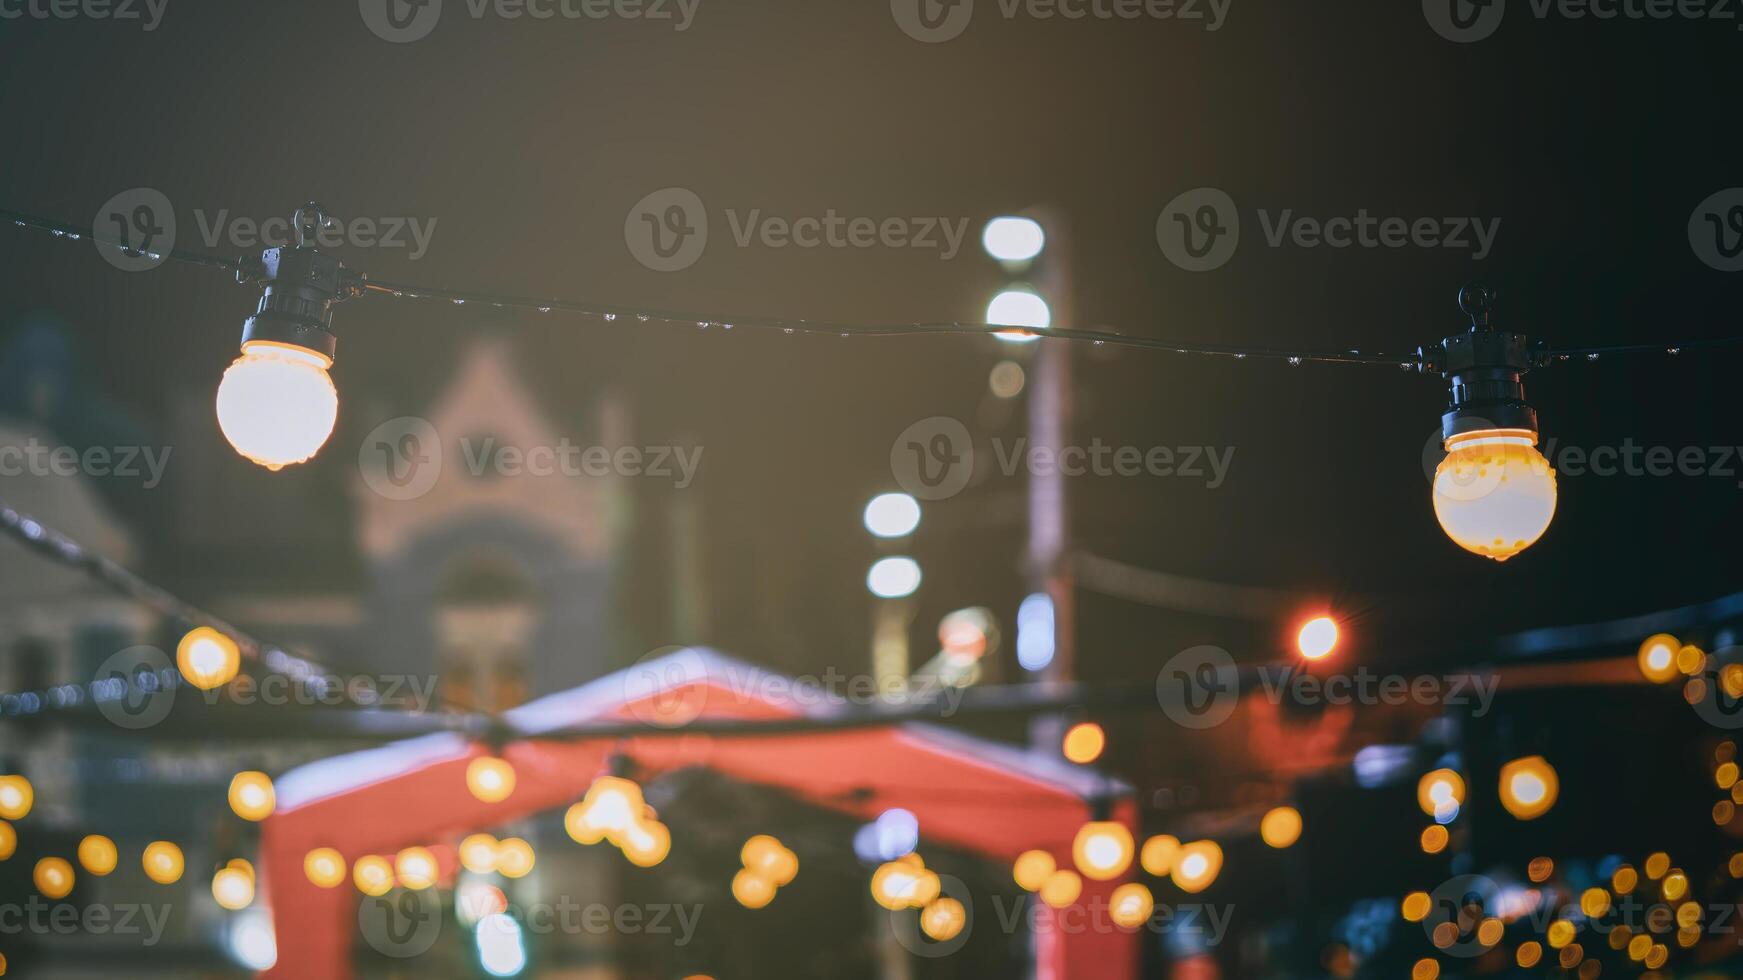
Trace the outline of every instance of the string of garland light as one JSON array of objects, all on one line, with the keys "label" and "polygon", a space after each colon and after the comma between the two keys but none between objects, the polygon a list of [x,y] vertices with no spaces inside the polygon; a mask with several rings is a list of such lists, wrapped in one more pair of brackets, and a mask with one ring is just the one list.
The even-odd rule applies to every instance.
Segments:
[{"label": "string of garland light", "polygon": [[[332,219],[313,201],[292,216],[296,245],[271,248],[233,260],[181,250],[158,252],[135,247],[122,237],[37,215],[0,208],[0,219],[72,242],[84,241],[135,258],[180,262],[232,274],[239,283],[259,289],[257,309],[244,323],[239,354],[219,382],[215,404],[220,428],[237,453],[273,471],[312,459],[331,436],[338,414],[338,393],[328,373],[338,352],[333,307],[366,296],[478,305],[507,310],[569,314],[611,322],[623,319],[729,330],[741,328],[842,337],[937,335],[995,336],[1009,340],[1049,339],[1184,354],[1307,363],[1380,365],[1440,376],[1448,385],[1449,405],[1441,420],[1445,457],[1432,481],[1435,516],[1450,539],[1471,553],[1503,562],[1533,545],[1548,528],[1558,504],[1555,473],[1538,448],[1539,416],[1525,398],[1523,378],[1530,370],[1556,362],[1653,351],[1675,354],[1690,348],[1743,343],[1743,336],[1609,346],[1554,348],[1523,333],[1499,329],[1494,320],[1495,293],[1476,285],[1461,290],[1460,305],[1470,319],[1469,328],[1399,355],[1346,350],[1303,350],[1193,343],[1062,326],[1018,311],[997,322],[845,323],[773,316],[707,314],[419,285],[370,278],[313,245]],[[1034,222],[1001,217],[988,226],[989,236],[999,222]]]}]

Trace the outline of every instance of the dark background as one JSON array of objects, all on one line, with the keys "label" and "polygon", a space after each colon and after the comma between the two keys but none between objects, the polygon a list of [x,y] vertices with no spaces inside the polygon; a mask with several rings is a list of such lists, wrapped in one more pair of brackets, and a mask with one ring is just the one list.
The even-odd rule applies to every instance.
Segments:
[{"label": "dark background", "polygon": [[[380,278],[656,307],[863,321],[976,320],[1005,278],[977,247],[985,218],[1041,205],[1059,217],[1050,258],[1069,260],[1075,298],[1062,323],[1215,344],[1407,351],[1461,328],[1456,288],[1479,277],[1502,290],[1501,323],[1567,346],[1709,338],[1737,332],[1737,281],[1695,258],[1685,228],[1696,203],[1743,180],[1734,86],[1742,39],[1734,22],[1535,19],[1517,0],[1496,37],[1460,46],[1434,35],[1416,3],[1236,2],[1219,32],[1176,21],[1006,21],[984,0],[968,32],[948,44],[919,44],[899,31],[885,3],[705,1],[687,33],[643,21],[472,21],[456,1],[427,40],[393,46],[367,31],[354,4],[171,3],[159,29],[92,21],[0,20],[0,205],[84,223],[117,191],[153,186],[175,203],[183,248],[201,248],[194,210],[280,218],[311,197],[340,217],[412,216],[439,221],[429,254],[341,248],[346,260]],[[340,428],[315,462],[271,475],[234,456],[213,423],[209,403],[255,295],[196,267],[118,273],[90,247],[0,226],[0,345],[24,343],[27,324],[55,321],[69,332],[68,383],[97,444],[127,430],[176,452],[162,491],[102,485],[143,541],[144,570],[195,602],[222,589],[355,589],[360,578],[349,519],[359,439],[382,420],[424,410],[472,336],[511,336],[538,403],[578,440],[590,438],[603,391],[628,401],[638,444],[698,443],[707,619],[703,636],[673,635],[671,489],[640,482],[617,613],[621,662],[668,642],[702,642],[794,672],[866,668],[870,614],[863,573],[878,552],[859,523],[866,499],[893,486],[888,447],[908,424],[938,414],[965,419],[979,439],[1025,432],[1022,403],[988,414],[987,373],[1000,358],[1032,354],[977,338],[836,339],[530,315],[367,298],[339,310]],[[1498,633],[1647,612],[1738,592],[1739,477],[1563,477],[1557,519],[1540,544],[1503,566],[1458,551],[1436,526],[1421,457],[1446,397],[1442,382],[1390,368],[1276,364],[1089,347],[1077,350],[1074,442],[1236,448],[1230,481],[1077,479],[1068,486],[1076,546],[1136,566],[1317,596],[1347,617],[1357,660],[1403,668],[1482,654]],[[1547,437],[1575,447],[1740,445],[1727,348],[1559,364],[1528,379]],[[912,638],[924,658],[938,617],[963,605],[989,605],[1009,634],[1023,583],[1023,480],[995,479],[927,509],[912,550],[925,569]],[[1265,660],[1284,651],[1290,622],[1231,623],[1084,595],[1077,609],[1081,675],[1147,683],[1176,650],[1212,641]],[[970,237],[953,262],[924,251],[735,248],[724,211],[969,218]],[[1264,248],[1256,209],[1304,215],[1501,218],[1497,248],[1481,263],[1462,251]],[[1244,243],[1227,267],[1196,276],[1171,266],[1154,241],[1157,211],[1183,190],[1219,186],[1242,207]],[[714,223],[706,257],[679,274],[648,272],[624,247],[624,216],[646,193],[673,185],[699,193]],[[1108,761],[1152,793],[1159,769],[1222,800],[1235,791],[1215,760],[1116,735]],[[1373,847],[1373,822],[1333,787],[1306,786],[1303,808],[1346,853]],[[1633,734],[1660,723],[1631,703],[1604,703],[1628,772],[1656,771]],[[1342,863],[1319,874],[1321,900],[1398,891],[1401,881],[1354,879]],[[1648,805],[1579,848],[1640,850],[1635,825],[1667,831]],[[0,362],[0,400],[22,405],[25,385]],[[1545,720],[1593,718],[1590,701],[1546,708]],[[1562,830],[1582,825],[1586,797],[1568,790]],[[1489,841],[1511,861],[1538,841]],[[1657,799],[1619,782],[1608,799]],[[1272,872],[1231,858],[1231,877]],[[1679,740],[1694,721],[1672,701]]]}]

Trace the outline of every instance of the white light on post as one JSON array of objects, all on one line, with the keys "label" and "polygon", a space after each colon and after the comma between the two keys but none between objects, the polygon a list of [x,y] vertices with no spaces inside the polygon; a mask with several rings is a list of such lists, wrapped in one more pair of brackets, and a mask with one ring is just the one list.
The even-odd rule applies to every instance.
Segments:
[{"label": "white light on post", "polygon": [[1002,216],[990,220],[984,229],[982,241],[984,249],[990,257],[1005,263],[1025,263],[1037,258],[1045,246],[1045,233],[1041,225],[1033,219],[1013,216]]},{"label": "white light on post", "polygon": [[873,498],[864,511],[864,523],[867,530],[875,536],[882,538],[900,538],[912,534],[921,520],[921,508],[916,499],[905,493],[886,493]]},{"label": "white light on post", "polygon": [[919,587],[922,576],[920,566],[911,558],[902,556],[881,559],[872,566],[867,575],[867,588],[877,597],[887,599],[899,599],[912,595]]},{"label": "white light on post", "polygon": [[[1040,295],[1025,289],[1008,289],[996,295],[986,309],[985,322],[990,325],[1001,327],[1045,329],[1051,325],[1051,312],[1047,303]],[[1028,343],[1039,339],[1039,335],[1020,329],[996,331],[995,335],[1001,340],[1016,343]]]}]

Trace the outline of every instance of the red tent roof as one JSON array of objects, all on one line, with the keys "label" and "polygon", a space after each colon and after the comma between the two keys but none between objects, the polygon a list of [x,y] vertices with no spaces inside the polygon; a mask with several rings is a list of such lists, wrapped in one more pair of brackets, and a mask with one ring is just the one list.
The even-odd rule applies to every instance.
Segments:
[{"label": "red tent roof", "polygon": [[[808,802],[868,819],[893,806],[913,811],[926,839],[1006,862],[1025,849],[1046,848],[1068,865],[1071,840],[1090,813],[1090,796],[1125,795],[1125,786],[1058,758],[923,724],[717,737],[684,732],[695,721],[825,719],[850,710],[847,699],[868,692],[780,675],[706,649],[684,649],[507,712],[505,722],[527,736],[502,750],[517,772],[515,792],[501,804],[484,804],[466,791],[465,766],[487,749],[458,735],[429,736],[328,759],[285,773],[277,780],[278,810],[263,826],[264,891],[274,912],[280,955],[272,977],[347,977],[356,898],[348,887],[324,891],[306,881],[302,857],[315,847],[335,847],[349,860],[419,844],[452,843],[471,832],[567,805],[579,799],[616,753],[629,757],[644,780],[680,768],[701,765],[745,782],[778,787]],[[1044,977],[1131,977],[1135,968],[1135,946],[1129,937],[1047,931],[1040,946]],[[620,739],[540,740],[537,735],[580,724],[637,720],[671,732]],[[1110,886],[1085,889],[1085,903],[1105,894]],[[1114,817],[1132,823],[1132,808],[1123,802]]]}]

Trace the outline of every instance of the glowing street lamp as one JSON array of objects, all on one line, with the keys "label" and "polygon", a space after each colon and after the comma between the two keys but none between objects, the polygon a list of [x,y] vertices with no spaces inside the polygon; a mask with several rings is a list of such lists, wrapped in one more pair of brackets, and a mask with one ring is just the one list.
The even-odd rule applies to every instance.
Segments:
[{"label": "glowing street lamp", "polygon": [[1306,621],[1301,627],[1297,636],[1297,648],[1302,657],[1310,661],[1322,659],[1334,651],[1339,641],[1339,628],[1336,620],[1328,616],[1319,616]]},{"label": "glowing street lamp", "polygon": [[1073,843],[1073,858],[1078,871],[1090,879],[1104,881],[1118,877],[1131,865],[1134,849],[1134,841],[1131,833],[1123,824],[1110,821],[1093,821],[1081,827]]},{"label": "glowing street lamp", "polygon": [[868,590],[877,598],[892,599],[906,598],[916,592],[922,580],[922,573],[919,565],[914,559],[904,556],[896,556],[882,559],[873,564],[868,573],[866,582]]},{"label": "glowing street lamp", "polygon": [[1559,783],[1556,771],[1542,756],[1528,756],[1508,763],[1501,768],[1499,790],[1502,804],[1509,813],[1521,820],[1532,820],[1544,815],[1555,805],[1559,792]]},{"label": "glowing street lamp", "polygon": [[864,525],[869,532],[877,537],[889,539],[906,537],[914,532],[921,520],[921,509],[917,500],[907,493],[885,493],[874,497],[868,504],[864,513]]},{"label": "glowing street lamp", "polygon": [[1025,288],[1010,288],[999,293],[989,302],[985,315],[985,322],[996,327],[1014,328],[995,331],[994,336],[1003,341],[1014,343],[1029,343],[1040,339],[1040,335],[1023,328],[1046,329],[1051,325],[1051,311],[1046,301],[1038,294]]},{"label": "glowing street lamp", "polygon": [[1046,236],[1043,227],[1034,219],[1017,216],[1000,216],[989,221],[983,229],[982,244],[987,254],[1002,263],[1018,265],[1030,262],[1037,258],[1045,248]]}]

